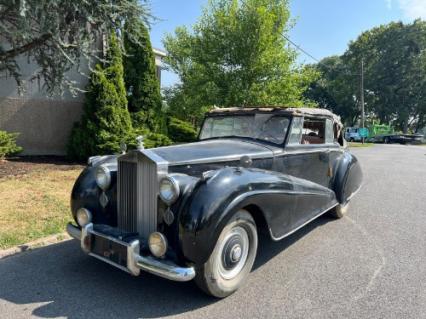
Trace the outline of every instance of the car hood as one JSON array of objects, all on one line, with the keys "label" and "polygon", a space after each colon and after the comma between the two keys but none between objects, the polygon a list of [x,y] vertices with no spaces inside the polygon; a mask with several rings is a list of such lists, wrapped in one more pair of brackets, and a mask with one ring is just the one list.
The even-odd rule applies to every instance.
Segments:
[{"label": "car hood", "polygon": [[192,143],[176,145],[151,149],[150,150],[165,160],[171,165],[178,165],[215,162],[230,161],[238,160],[243,156],[249,156],[252,158],[264,158],[273,157],[273,153],[271,149],[259,143],[237,139],[214,139]]}]

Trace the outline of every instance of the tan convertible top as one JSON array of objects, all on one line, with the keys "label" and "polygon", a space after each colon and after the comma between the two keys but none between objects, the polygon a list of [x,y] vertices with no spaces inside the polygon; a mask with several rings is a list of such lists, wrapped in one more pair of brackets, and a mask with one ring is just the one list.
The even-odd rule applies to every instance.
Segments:
[{"label": "tan convertible top", "polygon": [[286,114],[300,116],[306,116],[304,115],[313,116],[323,116],[332,118],[338,126],[343,127],[341,120],[339,116],[326,109],[317,108],[299,107],[301,108],[295,107],[245,107],[247,108],[239,107],[231,107],[229,108],[216,108],[210,111],[208,114],[236,113],[240,114],[243,113],[264,112],[268,112],[282,114]]}]

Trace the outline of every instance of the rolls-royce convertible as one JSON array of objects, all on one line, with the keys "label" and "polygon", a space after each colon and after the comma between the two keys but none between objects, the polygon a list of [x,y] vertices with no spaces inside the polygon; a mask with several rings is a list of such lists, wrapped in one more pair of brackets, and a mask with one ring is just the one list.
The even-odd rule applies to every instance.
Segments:
[{"label": "rolls-royce convertible", "polygon": [[362,174],[358,159],[347,150],[340,118],[327,110],[311,108],[226,108],[214,110],[206,114],[197,142],[144,150],[142,137],[137,150],[117,155],[91,157],[75,184],[71,196],[71,208],[75,223],[67,226],[68,233],[79,241],[85,253],[136,276],[145,271],[174,281],[188,281],[193,279],[202,290],[215,297],[226,297],[235,291],[244,283],[254,263],[258,246],[258,234],[262,229],[275,241],[282,239],[326,212],[339,219],[347,212],[350,200],[361,186]]}]

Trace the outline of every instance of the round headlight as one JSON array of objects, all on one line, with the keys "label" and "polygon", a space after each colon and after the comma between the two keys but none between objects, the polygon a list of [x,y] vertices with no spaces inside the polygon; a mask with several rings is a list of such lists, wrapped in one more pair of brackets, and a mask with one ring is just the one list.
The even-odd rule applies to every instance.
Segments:
[{"label": "round headlight", "polygon": [[97,185],[103,190],[105,190],[110,186],[111,180],[111,175],[110,171],[106,166],[102,165],[101,165],[97,167],[96,170],[95,176]]},{"label": "round headlight", "polygon": [[167,240],[165,236],[162,233],[158,232],[154,232],[150,234],[148,242],[149,248],[152,254],[156,257],[162,257],[166,254],[167,248]]},{"label": "round headlight", "polygon": [[180,194],[180,189],[177,180],[170,176],[167,176],[160,181],[160,187],[159,194],[161,199],[168,205],[170,205],[174,203],[178,198]]},{"label": "round headlight", "polygon": [[85,208],[81,208],[77,210],[76,218],[78,223],[81,227],[83,227],[92,222],[92,215],[90,211]]}]

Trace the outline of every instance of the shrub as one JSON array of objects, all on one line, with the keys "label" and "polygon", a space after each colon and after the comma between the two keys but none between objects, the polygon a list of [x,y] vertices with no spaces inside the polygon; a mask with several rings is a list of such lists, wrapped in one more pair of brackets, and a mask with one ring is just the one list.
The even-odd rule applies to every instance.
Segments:
[{"label": "shrub", "polygon": [[[142,20],[134,20],[126,23],[123,34],[124,44],[126,54],[123,59],[124,69],[125,69],[124,76],[125,83],[128,94],[129,110],[135,127],[147,127],[152,131],[157,132],[161,130],[162,102],[160,90],[160,84],[156,74],[156,70],[155,59],[150,40],[149,33],[147,28]],[[131,32],[132,37],[129,37],[129,28]]]},{"label": "shrub", "polygon": [[130,115],[127,108],[127,101],[123,75],[122,54],[115,35],[113,34],[110,39],[108,54],[108,58],[109,64],[102,66],[98,64],[92,74],[88,87],[82,120],[74,126],[68,145],[68,152],[69,156],[76,159],[83,160],[90,156],[108,154],[119,152],[121,141],[127,141],[132,134],[133,130]]},{"label": "shrub", "polygon": [[20,133],[9,133],[5,131],[0,131],[0,159],[3,159],[4,157],[14,155],[22,151],[22,148],[16,145],[16,139],[19,134]]},{"label": "shrub", "polygon": [[188,122],[183,121],[174,117],[171,117],[169,121],[168,128],[168,134],[171,139],[176,142],[192,142],[196,140],[197,138],[197,132],[193,126]]},{"label": "shrub", "polygon": [[171,140],[165,135],[157,133],[149,132],[148,130],[144,129],[136,129],[132,132],[133,133],[128,135],[127,139],[125,141],[128,147],[128,149],[135,149],[137,148],[137,144],[136,137],[142,135],[144,138],[144,147],[147,148],[153,148],[163,146],[167,146],[172,144],[172,140]]}]

